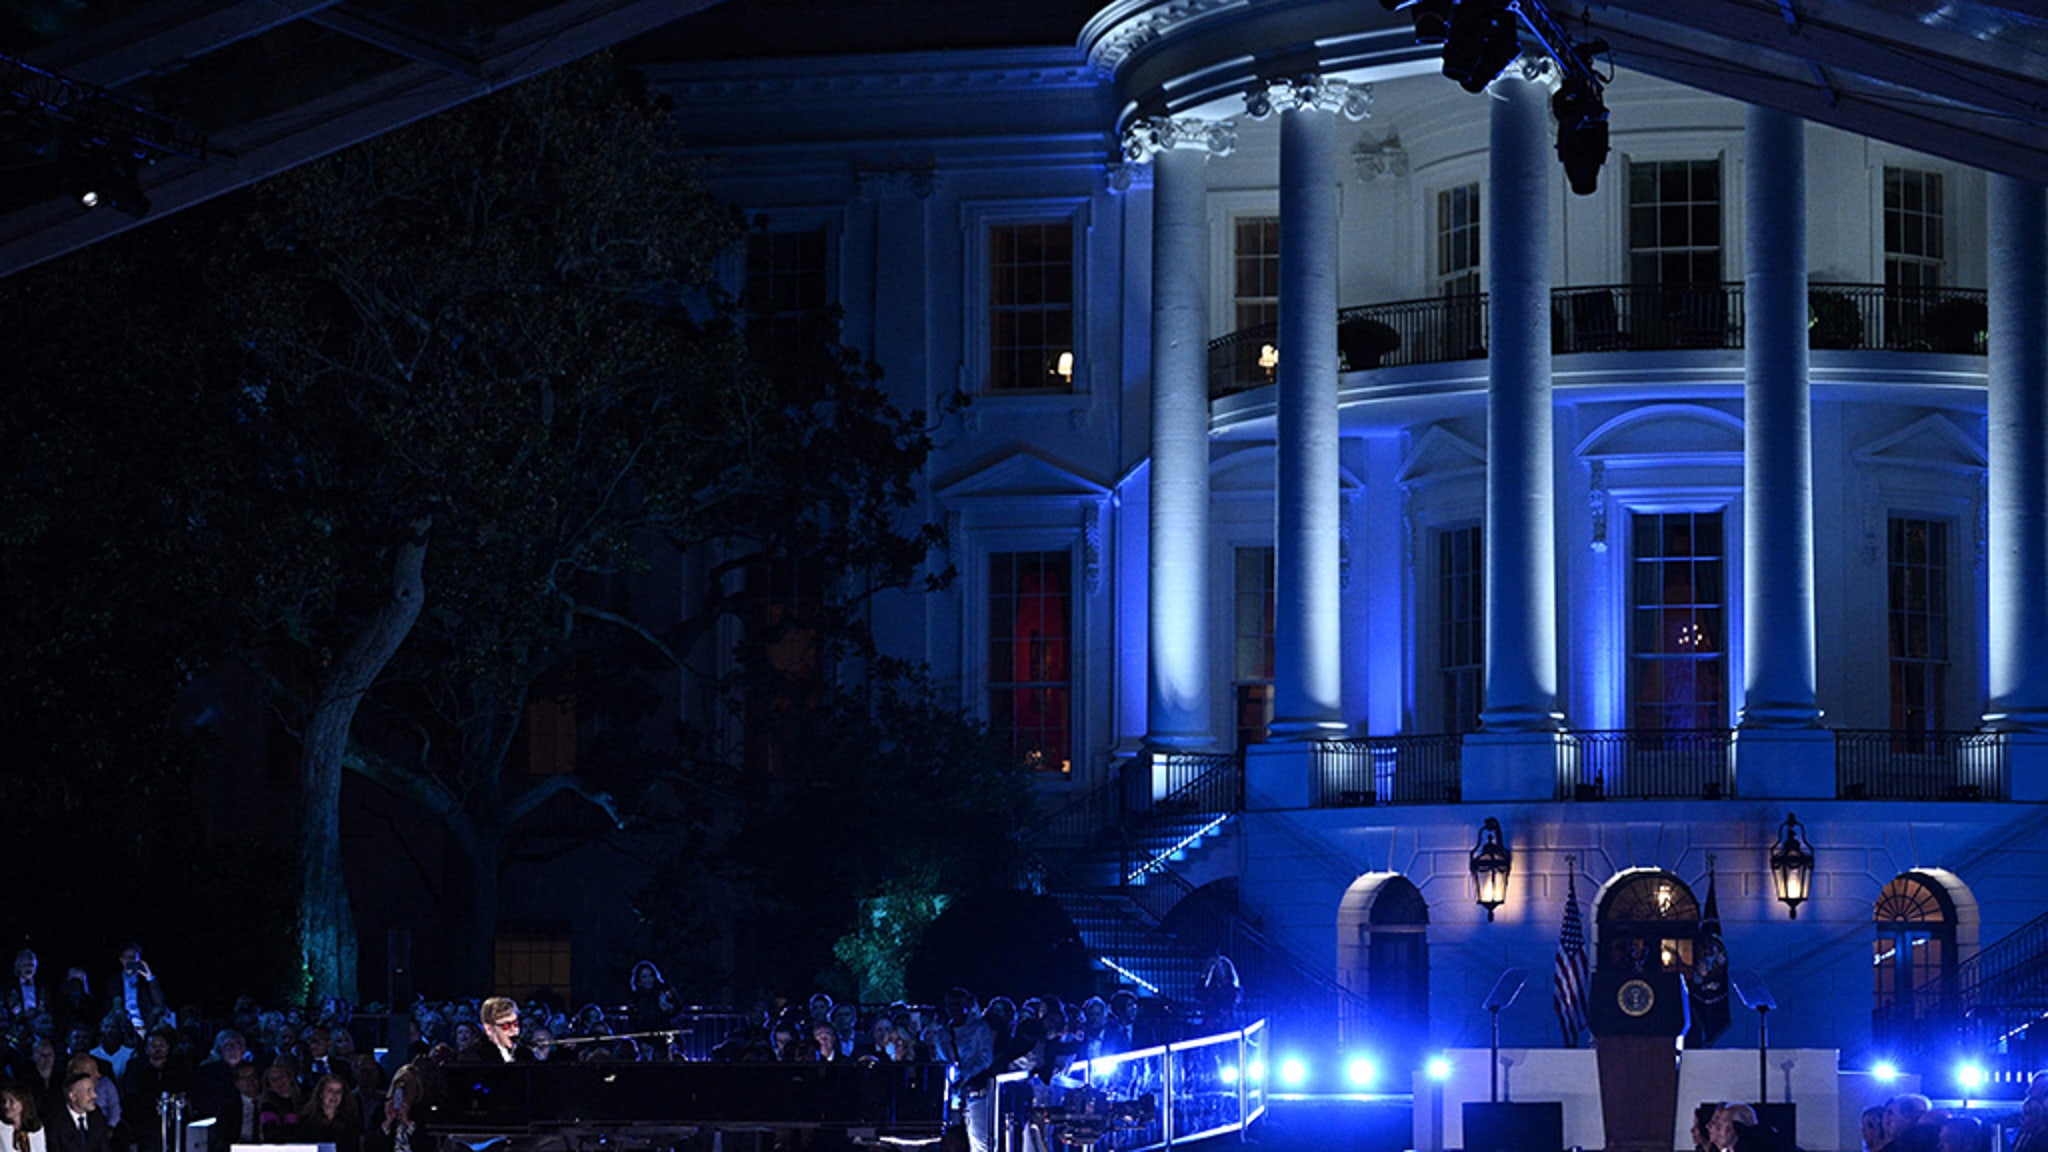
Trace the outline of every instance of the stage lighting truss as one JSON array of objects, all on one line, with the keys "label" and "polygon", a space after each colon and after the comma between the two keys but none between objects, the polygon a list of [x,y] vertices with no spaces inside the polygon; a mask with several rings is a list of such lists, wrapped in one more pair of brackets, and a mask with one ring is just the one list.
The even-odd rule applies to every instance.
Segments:
[{"label": "stage lighting truss", "polygon": [[4,85],[6,108],[18,121],[40,125],[59,152],[67,192],[85,209],[108,205],[137,217],[147,212],[150,203],[141,186],[140,171],[162,159],[177,157],[204,163],[209,152],[205,134],[124,101],[105,90],[0,54],[0,85]]},{"label": "stage lighting truss", "polygon": [[1576,42],[1543,0],[1379,0],[1385,11],[1406,11],[1413,21],[1415,41],[1421,45],[1443,44],[1443,73],[1469,91],[1477,94],[1508,68],[1523,51],[1521,34],[1524,30],[1555,66],[1561,84],[1551,103],[1558,126],[1557,151],[1574,194],[1589,195],[1596,191],[1598,174],[1609,151],[1609,114],[1604,102],[1604,87],[1612,78],[1611,65],[1604,74],[1596,65],[1608,54],[1608,45],[1599,38]]}]

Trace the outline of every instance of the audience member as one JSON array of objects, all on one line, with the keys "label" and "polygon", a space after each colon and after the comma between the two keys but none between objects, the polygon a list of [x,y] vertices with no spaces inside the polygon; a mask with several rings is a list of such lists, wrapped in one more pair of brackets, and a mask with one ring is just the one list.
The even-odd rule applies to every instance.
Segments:
[{"label": "audience member", "polygon": [[0,1152],[47,1152],[47,1141],[35,1095],[22,1085],[9,1083],[0,1086]]}]

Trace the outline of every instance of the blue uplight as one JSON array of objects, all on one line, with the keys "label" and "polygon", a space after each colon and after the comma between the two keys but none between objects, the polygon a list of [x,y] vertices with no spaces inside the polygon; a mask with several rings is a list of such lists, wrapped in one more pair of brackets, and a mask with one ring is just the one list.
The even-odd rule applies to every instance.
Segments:
[{"label": "blue uplight", "polygon": [[1360,1055],[1352,1058],[1346,1065],[1346,1079],[1353,1087],[1366,1088],[1371,1086],[1377,1078],[1377,1069],[1373,1060],[1367,1056]]},{"label": "blue uplight", "polygon": [[1287,1057],[1280,1066],[1279,1073],[1282,1084],[1289,1088],[1298,1088],[1307,1080],[1307,1067],[1304,1061],[1298,1057]]}]

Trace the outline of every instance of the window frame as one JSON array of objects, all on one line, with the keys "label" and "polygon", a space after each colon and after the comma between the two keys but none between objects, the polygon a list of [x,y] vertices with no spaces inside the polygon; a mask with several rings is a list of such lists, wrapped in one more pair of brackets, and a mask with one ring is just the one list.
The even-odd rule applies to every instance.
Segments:
[{"label": "window frame", "polygon": [[[1091,201],[1079,196],[964,202],[962,208],[964,326],[961,371],[963,389],[979,399],[1010,401],[1040,399],[1061,401],[1090,392],[1092,359],[1089,353],[1087,247]],[[1019,388],[998,390],[992,387],[994,350],[993,243],[996,229],[1001,228],[1062,223],[1070,227],[1072,284],[1069,308],[1074,373],[1064,388]]]}]

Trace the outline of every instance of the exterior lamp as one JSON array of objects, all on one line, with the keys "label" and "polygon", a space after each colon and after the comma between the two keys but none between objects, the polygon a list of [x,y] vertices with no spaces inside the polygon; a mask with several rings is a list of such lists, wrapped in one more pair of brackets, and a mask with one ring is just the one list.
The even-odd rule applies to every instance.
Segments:
[{"label": "exterior lamp", "polygon": [[1496,818],[1488,817],[1483,823],[1479,840],[1470,854],[1470,868],[1477,894],[1477,901],[1486,911],[1487,921],[1492,922],[1496,909],[1505,902],[1508,881],[1512,866],[1512,854],[1503,842],[1501,826]]},{"label": "exterior lamp", "polygon": [[1790,813],[1781,828],[1779,841],[1769,854],[1769,861],[1776,895],[1790,910],[1791,918],[1796,920],[1798,906],[1809,898],[1815,861],[1814,853],[1805,838],[1805,829],[1795,816]]}]

